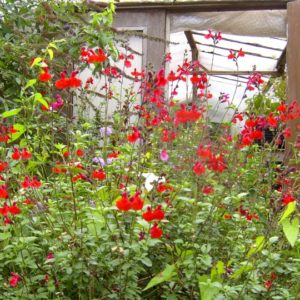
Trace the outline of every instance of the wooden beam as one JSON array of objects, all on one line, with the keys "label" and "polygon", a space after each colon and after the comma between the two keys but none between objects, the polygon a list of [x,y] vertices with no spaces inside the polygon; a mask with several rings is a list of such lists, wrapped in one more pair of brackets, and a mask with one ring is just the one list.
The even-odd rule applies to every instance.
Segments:
[{"label": "wooden beam", "polygon": [[262,75],[269,76],[277,76],[278,78],[279,73],[276,71],[252,71],[254,70],[250,71],[217,71],[211,70],[213,71],[206,71],[207,75],[226,75],[231,76],[229,75],[235,76],[246,75],[250,75],[256,72]]},{"label": "wooden beam", "polygon": [[[278,51],[282,52],[283,50],[283,49],[275,47],[268,46],[262,45],[257,43],[243,42],[236,40],[228,38],[222,37],[222,40],[245,45],[253,46],[258,48],[262,48],[271,50]],[[192,34],[196,35],[205,36],[206,34],[199,32],[192,31],[191,30]],[[205,45],[208,45],[204,43],[202,43]],[[275,39],[277,38],[272,38]]]},{"label": "wooden beam", "polygon": [[[198,61],[199,57],[199,52],[192,33],[191,31],[184,31],[184,33],[190,46],[192,54],[192,61]],[[196,100],[197,96],[197,88],[194,84],[193,86],[193,103]],[[195,71],[199,71],[199,69]]]},{"label": "wooden beam", "polygon": [[[288,103],[290,103],[294,100],[296,100],[298,105],[300,105],[300,58],[299,52],[300,46],[300,34],[299,36],[300,28],[300,0],[298,0],[288,4],[287,14],[288,28],[288,33],[287,56],[287,86]],[[296,127],[300,125],[300,120],[297,119],[290,122],[289,125],[291,127],[292,137],[287,141],[296,141],[299,137],[299,131]],[[287,145],[287,152],[291,148]]]},{"label": "wooden beam", "polygon": [[[233,11],[265,10],[279,9],[279,10],[287,8],[287,3],[294,0],[266,0],[246,1],[242,0],[220,1],[217,0],[213,1],[204,0],[200,1],[161,2],[122,2],[116,3],[116,11],[127,10],[139,10],[145,11],[149,9],[165,9],[169,12],[198,12]],[[107,6],[107,2],[101,2],[97,1],[87,0],[87,2],[91,7],[101,9]]]},{"label": "wooden beam", "polygon": [[[214,48],[217,49],[231,51],[229,50],[238,51],[237,49],[232,49],[228,48],[215,45],[201,44],[203,43],[197,42],[195,43],[198,45],[202,45],[208,47]],[[252,56],[254,56],[268,59],[277,60],[277,59],[272,56],[266,56],[258,53],[243,51],[246,54]]]}]

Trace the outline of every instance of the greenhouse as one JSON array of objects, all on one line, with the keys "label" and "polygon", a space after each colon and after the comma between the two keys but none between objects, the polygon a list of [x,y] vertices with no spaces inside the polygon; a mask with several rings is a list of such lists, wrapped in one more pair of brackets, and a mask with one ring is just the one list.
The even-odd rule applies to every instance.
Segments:
[{"label": "greenhouse", "polygon": [[300,0],[257,0],[147,1],[49,0],[1,0],[0,6],[0,299],[68,299],[181,300],[188,299],[213,300],[300,299],[300,239],[299,234],[300,168]]}]

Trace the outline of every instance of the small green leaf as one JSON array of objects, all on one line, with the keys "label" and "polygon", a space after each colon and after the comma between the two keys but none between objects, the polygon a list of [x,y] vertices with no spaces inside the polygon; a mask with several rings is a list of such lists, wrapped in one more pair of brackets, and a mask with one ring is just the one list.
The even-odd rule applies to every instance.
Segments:
[{"label": "small green leaf", "polygon": [[24,90],[25,90],[32,86],[36,84],[37,80],[36,79],[32,79],[28,81],[24,88]]},{"label": "small green leaf", "polygon": [[36,57],[31,65],[31,68],[34,67],[34,66],[39,64],[42,60],[42,58],[40,57]]},{"label": "small green leaf", "polygon": [[38,93],[37,92],[34,96],[34,100],[39,102],[48,109],[49,107],[48,103],[47,102],[43,97],[42,94]]},{"label": "small green leaf", "polygon": [[48,47],[47,51],[49,55],[50,60],[52,60],[54,56],[53,50],[49,48]]},{"label": "small green leaf", "polygon": [[291,221],[287,219],[286,219],[282,222],[283,230],[284,233],[287,239],[293,248],[293,246],[294,246],[298,236],[299,232],[299,220],[296,218]]},{"label": "small green leaf", "polygon": [[18,114],[22,109],[23,108],[16,108],[18,109],[13,109],[9,111],[7,111],[3,113],[2,112],[2,117],[5,118],[7,118]]},{"label": "small green leaf", "polygon": [[251,263],[247,262],[245,262],[247,263],[233,273],[231,276],[231,278],[235,279],[239,278],[242,274],[251,270],[252,270],[253,267]]},{"label": "small green leaf", "polygon": [[292,201],[294,202],[287,203],[289,204],[287,205],[283,214],[279,222],[280,225],[287,217],[289,217],[296,209],[296,201]]},{"label": "small green leaf", "polygon": [[17,124],[19,123],[15,124],[14,123],[13,127],[16,131],[16,132],[11,134],[10,139],[9,138],[8,143],[10,143],[18,139],[26,130],[25,126],[21,124]]},{"label": "small green leaf", "polygon": [[144,289],[144,291],[149,289],[161,283],[166,281],[170,281],[172,278],[176,276],[175,266],[174,264],[172,265],[167,265],[165,269],[160,273],[150,280],[150,281]]},{"label": "small green leaf", "polygon": [[203,276],[199,276],[198,282],[200,291],[201,298],[199,299],[204,300],[215,300],[218,293],[222,286],[221,285],[219,282],[212,282],[210,278],[208,276],[204,275]]},{"label": "small green leaf", "polygon": [[263,236],[258,236],[256,239],[255,244],[252,246],[247,255],[247,258],[253,255],[254,254],[255,254],[262,250],[265,244],[265,237]]},{"label": "small green leaf", "polygon": [[221,275],[225,273],[224,263],[222,261],[218,261],[216,265],[214,266],[213,267],[211,271],[211,277],[212,281],[214,279],[218,279]]},{"label": "small green leaf", "polygon": [[5,233],[0,233],[0,241],[6,240],[7,239],[11,237],[11,233],[9,232],[3,232]]}]

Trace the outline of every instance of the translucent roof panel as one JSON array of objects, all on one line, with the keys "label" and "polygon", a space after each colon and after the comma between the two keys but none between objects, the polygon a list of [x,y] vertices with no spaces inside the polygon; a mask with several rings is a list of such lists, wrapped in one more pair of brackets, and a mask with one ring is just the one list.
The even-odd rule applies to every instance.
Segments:
[{"label": "translucent roof panel", "polygon": [[[208,114],[213,121],[217,122],[230,119],[234,111],[227,108],[229,104],[234,104],[237,108],[239,112],[245,110],[245,99],[252,97],[256,93],[247,89],[247,84],[249,76],[253,71],[261,72],[263,81],[267,82],[272,74],[276,72],[278,61],[286,47],[287,41],[283,38],[259,37],[246,36],[227,34],[222,34],[222,39],[214,46],[212,39],[205,39],[207,31],[192,31],[193,37],[197,47],[199,55],[199,62],[203,67],[202,71],[208,73],[209,83],[208,91],[213,95],[209,101],[210,107]],[[169,66],[171,70],[176,71],[177,67],[182,64],[184,57],[191,59],[191,47],[184,32],[179,32],[170,34],[170,50],[173,59]],[[191,101],[193,94],[193,89],[189,80],[188,83],[180,82],[176,99],[180,101]],[[238,64],[228,58],[230,51],[239,51],[241,48],[246,56],[238,58]],[[227,101],[222,103],[219,98],[226,94]]]}]

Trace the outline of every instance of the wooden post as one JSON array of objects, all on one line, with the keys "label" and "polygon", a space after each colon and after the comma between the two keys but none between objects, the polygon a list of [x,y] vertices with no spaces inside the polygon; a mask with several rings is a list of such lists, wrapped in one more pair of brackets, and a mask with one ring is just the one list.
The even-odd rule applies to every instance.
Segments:
[{"label": "wooden post", "polygon": [[[300,33],[300,0],[288,3],[287,11],[288,33],[287,56],[287,89],[288,103],[290,103],[294,100],[296,100],[298,105],[300,105]],[[289,126],[291,126],[292,136],[288,141],[295,141],[298,139],[300,131],[297,131],[297,126],[300,125],[300,119],[295,120],[290,122]]]}]

